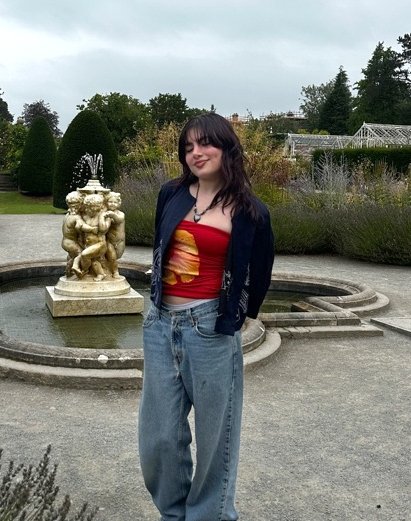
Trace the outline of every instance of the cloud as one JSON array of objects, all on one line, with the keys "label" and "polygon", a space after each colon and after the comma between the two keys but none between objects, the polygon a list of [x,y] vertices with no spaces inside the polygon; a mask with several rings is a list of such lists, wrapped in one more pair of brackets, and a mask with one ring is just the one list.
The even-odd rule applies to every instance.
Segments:
[{"label": "cloud", "polygon": [[23,0],[0,0],[0,45],[3,50],[0,60],[0,85],[11,112],[19,116],[24,104],[43,98],[60,116],[60,125],[63,130],[76,114],[76,105],[97,93],[119,92],[131,95],[145,102],[160,92],[181,92],[191,106],[208,107],[213,103],[222,114],[250,110],[255,114],[298,109],[302,85],[323,83],[334,77],[340,65],[344,67],[352,83],[358,80],[378,41],[395,47],[397,37],[410,31],[411,5],[408,0],[392,0],[388,9],[386,4],[368,0],[341,0],[337,3],[324,0],[313,2],[294,0],[290,3],[278,3],[271,0],[210,0],[205,3],[195,3],[184,0],[153,0],[145,2],[141,0],[101,0],[97,3],[77,0],[38,0],[34,3]]}]

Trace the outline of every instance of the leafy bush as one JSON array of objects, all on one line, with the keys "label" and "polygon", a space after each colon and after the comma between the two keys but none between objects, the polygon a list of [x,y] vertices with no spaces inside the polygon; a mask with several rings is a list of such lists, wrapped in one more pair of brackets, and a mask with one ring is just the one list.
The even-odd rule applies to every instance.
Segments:
[{"label": "leafy bush", "polygon": [[[71,507],[70,496],[66,495],[60,506],[55,505],[59,489],[55,484],[57,465],[50,469],[50,454],[51,448],[49,445],[37,467],[21,464],[16,466],[12,460],[9,464],[7,470],[0,483],[0,521],[91,521],[96,515],[98,508],[89,510],[86,502],[82,507],[73,517],[68,517]],[[0,461],[2,454],[2,449],[0,449]]]},{"label": "leafy bush", "polygon": [[11,173],[15,181],[17,182],[18,169],[20,164],[25,142],[27,138],[28,130],[21,122],[14,124],[2,121],[0,125],[0,168],[5,170]]},{"label": "leafy bush", "polygon": [[[86,153],[92,156],[102,154],[104,163],[103,184],[112,187],[117,177],[117,165],[118,155],[112,137],[105,124],[97,113],[85,109],[77,115],[70,124],[65,133],[58,151],[53,188],[53,205],[58,208],[67,208],[65,198],[67,193],[86,184],[90,176],[90,172],[78,170],[79,161]],[[76,179],[73,177],[77,173]]]},{"label": "leafy bush", "polygon": [[35,195],[50,195],[52,192],[53,176],[56,158],[56,145],[51,131],[46,119],[40,116],[34,119],[28,133],[23,152],[18,174],[19,190]]},{"label": "leafy bush", "polygon": [[276,146],[267,132],[260,123],[256,122],[252,125],[236,125],[235,130],[242,144],[245,153],[247,170],[253,183],[260,182],[273,182],[279,186],[285,186],[296,173],[296,164],[283,157],[282,147]]},{"label": "leafy bush", "polygon": [[131,175],[142,169],[146,170],[155,165],[160,165],[170,178],[177,177],[181,172],[181,166],[178,160],[178,141],[181,128],[174,123],[170,123],[160,128],[149,128],[140,134],[136,139],[130,140],[125,144],[126,151],[126,155],[121,158],[121,171]]}]

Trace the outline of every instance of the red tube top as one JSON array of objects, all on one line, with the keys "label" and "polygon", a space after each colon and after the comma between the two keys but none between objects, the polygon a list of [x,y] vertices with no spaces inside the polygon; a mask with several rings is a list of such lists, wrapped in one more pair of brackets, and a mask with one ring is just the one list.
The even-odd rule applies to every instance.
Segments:
[{"label": "red tube top", "polygon": [[173,235],[165,260],[163,270],[163,294],[195,299],[209,299],[218,297],[221,286],[222,277],[230,238],[230,234],[224,231],[214,227],[183,220],[177,227]]}]

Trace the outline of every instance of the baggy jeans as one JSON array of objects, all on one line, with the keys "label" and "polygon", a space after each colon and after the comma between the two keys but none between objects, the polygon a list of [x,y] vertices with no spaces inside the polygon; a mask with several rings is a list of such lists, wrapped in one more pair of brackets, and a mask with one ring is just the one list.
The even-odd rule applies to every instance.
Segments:
[{"label": "baggy jeans", "polygon": [[[146,486],[161,514],[161,521],[230,521],[239,519],[234,504],[235,489],[239,452],[243,390],[243,364],[240,332],[232,336],[215,333],[214,328],[217,315],[218,301],[213,300],[183,311],[170,311],[165,308],[159,309],[152,305],[144,322],[144,376],[139,418],[139,447],[141,467]],[[187,415],[193,406],[194,412],[194,421],[196,444],[196,466],[194,476],[190,445],[192,437]]]}]

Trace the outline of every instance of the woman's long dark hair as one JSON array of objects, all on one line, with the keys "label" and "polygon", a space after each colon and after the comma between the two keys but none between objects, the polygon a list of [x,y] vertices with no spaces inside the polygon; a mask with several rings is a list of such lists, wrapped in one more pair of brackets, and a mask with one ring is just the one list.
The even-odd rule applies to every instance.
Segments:
[{"label": "woman's long dark hair", "polygon": [[215,113],[211,112],[191,118],[183,128],[179,140],[178,150],[179,160],[183,167],[183,172],[179,182],[188,186],[197,181],[197,177],[191,172],[186,162],[186,149],[188,134],[192,131],[197,141],[203,140],[215,147],[222,150],[222,187],[212,200],[211,208],[222,202],[223,209],[230,204],[234,204],[233,213],[242,210],[250,214],[255,220],[259,216],[251,189],[251,185],[244,166],[245,160],[242,146],[231,124],[223,117]]}]

